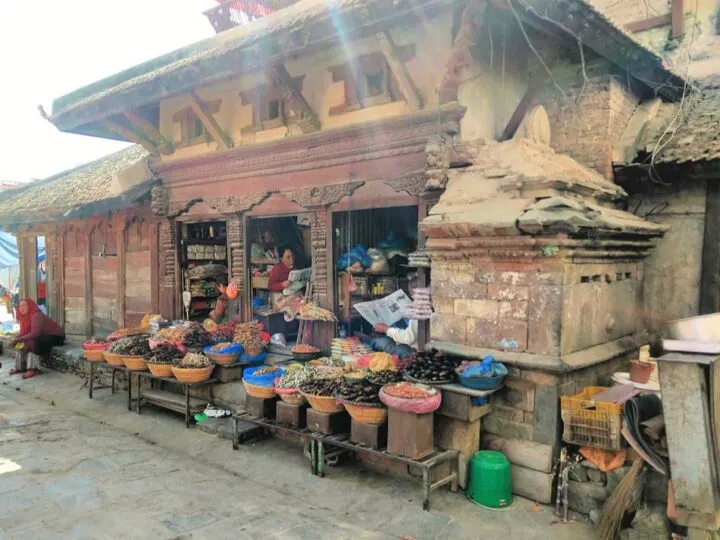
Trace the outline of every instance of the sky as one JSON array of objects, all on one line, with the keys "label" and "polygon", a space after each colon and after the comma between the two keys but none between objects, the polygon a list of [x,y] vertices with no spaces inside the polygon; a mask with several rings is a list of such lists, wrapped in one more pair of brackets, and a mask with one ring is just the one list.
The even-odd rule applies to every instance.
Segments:
[{"label": "sky", "polygon": [[0,0],[0,65],[2,69],[0,88],[0,181],[21,182],[47,177],[119,150],[128,144],[98,138],[62,133],[40,115],[38,105],[42,104],[47,112],[51,112],[53,99],[86,85],[167,52],[212,36],[214,31],[202,11],[216,4],[213,0],[117,0],[109,3],[98,0]]}]

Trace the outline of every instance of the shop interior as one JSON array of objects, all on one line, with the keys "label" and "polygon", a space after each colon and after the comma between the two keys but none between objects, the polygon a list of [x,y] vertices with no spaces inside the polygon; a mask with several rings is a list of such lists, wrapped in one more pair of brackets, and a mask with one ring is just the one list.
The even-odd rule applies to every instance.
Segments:
[{"label": "shop interior", "polygon": [[[253,318],[258,320],[271,335],[279,333],[284,335],[288,343],[294,342],[297,338],[299,323],[296,319],[288,321],[283,310],[284,303],[291,301],[290,297],[305,297],[309,294],[308,285],[310,281],[311,257],[311,234],[309,213],[274,217],[250,218],[247,224],[247,258],[250,262],[249,266],[250,282],[249,292]],[[286,246],[292,249],[294,260],[293,273],[289,276],[290,286],[280,292],[269,291],[269,279],[272,268],[281,263],[282,251]]]},{"label": "shop interior", "polygon": [[192,223],[184,223],[180,225],[180,237],[181,243],[180,263],[182,275],[183,291],[190,291],[190,302],[186,314],[190,320],[201,321],[205,320],[215,306],[217,298],[220,294],[218,286],[222,284],[227,286],[228,280],[227,226],[225,221],[207,221]]},{"label": "shop interior", "polygon": [[[333,229],[334,233],[333,256],[335,271],[335,288],[338,292],[336,310],[341,334],[351,335],[355,333],[372,334],[372,328],[353,307],[357,303],[376,300],[401,289],[410,295],[409,286],[417,274],[417,270],[408,266],[408,255],[417,248],[418,207],[413,205],[397,207],[342,211],[333,213]],[[365,255],[359,257],[352,252],[362,246]]]}]

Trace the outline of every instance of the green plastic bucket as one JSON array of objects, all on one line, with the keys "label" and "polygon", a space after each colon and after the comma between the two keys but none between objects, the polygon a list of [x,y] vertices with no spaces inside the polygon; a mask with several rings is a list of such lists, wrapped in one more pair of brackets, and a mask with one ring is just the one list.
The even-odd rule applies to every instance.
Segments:
[{"label": "green plastic bucket", "polygon": [[512,505],[510,463],[502,453],[495,451],[483,450],[475,453],[470,460],[468,470],[469,478],[466,492],[468,499],[482,506],[493,509],[503,508]]}]

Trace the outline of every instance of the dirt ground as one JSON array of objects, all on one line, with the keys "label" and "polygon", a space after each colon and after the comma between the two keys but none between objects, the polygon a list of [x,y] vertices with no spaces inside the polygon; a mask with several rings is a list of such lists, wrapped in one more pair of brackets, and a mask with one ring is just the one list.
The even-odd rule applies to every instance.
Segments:
[{"label": "dirt ground", "polygon": [[127,410],[125,396],[100,389],[90,401],[82,381],[75,376],[49,371],[27,382],[7,374],[11,366],[5,357],[0,372],[0,538],[230,538],[410,538],[419,539],[450,538],[546,538],[574,540],[594,538],[590,524],[580,520],[563,525],[557,522],[550,509],[519,498],[507,511],[487,511],[469,502],[461,495],[443,491],[433,493],[431,513],[421,509],[419,484],[372,472],[355,465],[330,468],[324,480],[313,476],[300,447],[274,438],[245,446],[234,452],[229,441],[193,428],[186,430],[180,416],[146,406],[141,416]]}]

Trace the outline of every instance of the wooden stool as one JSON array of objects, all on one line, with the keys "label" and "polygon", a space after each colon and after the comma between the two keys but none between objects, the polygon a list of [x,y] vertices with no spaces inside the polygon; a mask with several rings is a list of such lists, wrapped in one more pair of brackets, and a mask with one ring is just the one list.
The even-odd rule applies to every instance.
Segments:
[{"label": "wooden stool", "polygon": [[389,407],[388,414],[388,442],[387,449],[389,453],[414,459],[420,459],[434,452],[434,413],[418,414],[410,412],[405,412]]},{"label": "wooden stool", "polygon": [[297,405],[292,405],[279,400],[276,405],[276,418],[277,422],[300,428],[304,428],[306,425],[307,404]]},{"label": "wooden stool", "polygon": [[245,408],[249,415],[258,418],[263,418],[274,419],[276,414],[276,403],[279,399],[277,397],[269,398],[259,398],[248,395],[246,397]]},{"label": "wooden stool", "polygon": [[386,447],[387,441],[388,426],[387,422],[379,425],[367,424],[358,422],[352,419],[351,424],[351,429],[350,440],[355,443],[361,444],[373,449],[381,449]]},{"label": "wooden stool", "polygon": [[346,433],[350,428],[350,416],[346,411],[342,411],[333,413],[324,413],[316,411],[312,408],[307,408],[307,427],[310,431],[327,435],[331,435],[339,433]]}]

